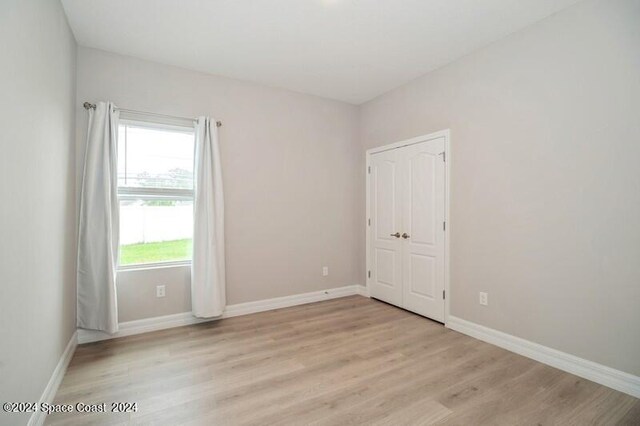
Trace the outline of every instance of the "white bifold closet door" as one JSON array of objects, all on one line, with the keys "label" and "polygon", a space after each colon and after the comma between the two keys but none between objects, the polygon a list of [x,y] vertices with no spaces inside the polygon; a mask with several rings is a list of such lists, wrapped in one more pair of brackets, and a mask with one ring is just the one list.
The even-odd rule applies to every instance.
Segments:
[{"label": "white bifold closet door", "polygon": [[371,215],[370,237],[371,246],[371,296],[438,321],[444,321],[445,223],[445,190],[444,137],[377,153],[371,155],[370,197]]}]

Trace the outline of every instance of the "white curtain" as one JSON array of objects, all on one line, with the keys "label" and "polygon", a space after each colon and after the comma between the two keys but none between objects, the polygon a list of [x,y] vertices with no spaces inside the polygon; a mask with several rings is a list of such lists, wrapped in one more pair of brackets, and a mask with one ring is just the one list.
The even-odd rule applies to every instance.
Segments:
[{"label": "white curtain", "polygon": [[191,284],[192,312],[194,316],[204,318],[214,317],[222,315],[226,304],[224,236],[224,207],[221,165],[216,122],[206,117],[199,117],[196,126],[195,163],[194,235],[193,240],[193,255],[191,275]]},{"label": "white curtain", "polygon": [[115,333],[118,329],[116,290],[116,273],[118,258],[118,236],[119,231],[118,214],[117,181],[116,112],[113,103],[98,102],[94,111],[89,110],[89,126],[84,166],[80,206],[78,251],[77,274],[77,327]]}]

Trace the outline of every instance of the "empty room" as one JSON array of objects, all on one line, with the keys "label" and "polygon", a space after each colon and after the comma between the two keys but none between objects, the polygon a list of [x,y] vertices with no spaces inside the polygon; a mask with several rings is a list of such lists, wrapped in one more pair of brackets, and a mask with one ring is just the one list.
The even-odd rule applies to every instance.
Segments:
[{"label": "empty room", "polygon": [[0,425],[640,425],[640,0],[0,0],[0,404]]}]

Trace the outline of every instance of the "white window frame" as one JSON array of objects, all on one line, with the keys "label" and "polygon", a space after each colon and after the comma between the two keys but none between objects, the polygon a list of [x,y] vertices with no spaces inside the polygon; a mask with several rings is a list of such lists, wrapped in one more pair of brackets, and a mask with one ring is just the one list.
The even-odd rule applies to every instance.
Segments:
[{"label": "white window frame", "polygon": [[[165,199],[178,200],[189,200],[194,202],[195,194],[194,189],[168,188],[144,188],[120,187],[119,184],[117,188],[118,200],[118,208],[120,208],[120,201],[133,199],[140,200],[161,200]],[[193,133],[195,138],[195,123],[186,121],[176,124],[176,120],[172,119],[163,120],[155,116],[146,117],[140,113],[135,113],[134,118],[127,118],[125,113],[121,112],[116,122],[116,139],[119,135],[119,128],[121,124],[145,128],[149,128],[159,130],[182,131],[186,133]],[[185,260],[122,265],[118,262],[118,271],[123,271],[160,268],[182,266],[190,266],[193,259]],[[121,243],[117,249],[121,250]],[[120,142],[116,140],[117,146]]]}]

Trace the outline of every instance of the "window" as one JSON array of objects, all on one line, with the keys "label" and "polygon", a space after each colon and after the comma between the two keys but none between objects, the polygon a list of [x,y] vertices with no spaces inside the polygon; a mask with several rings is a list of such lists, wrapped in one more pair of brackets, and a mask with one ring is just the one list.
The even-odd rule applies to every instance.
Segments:
[{"label": "window", "polygon": [[120,206],[120,266],[124,268],[139,265],[191,262],[193,225],[193,211],[194,129],[190,127],[163,125],[138,121],[120,120],[118,127],[118,194]]}]

